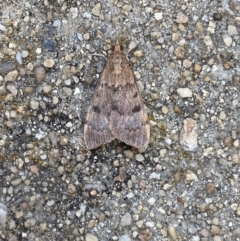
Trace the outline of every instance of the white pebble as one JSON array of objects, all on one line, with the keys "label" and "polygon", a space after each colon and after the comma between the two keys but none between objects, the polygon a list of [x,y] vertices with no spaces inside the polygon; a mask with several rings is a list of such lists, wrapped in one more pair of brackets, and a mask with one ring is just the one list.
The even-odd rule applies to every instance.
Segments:
[{"label": "white pebble", "polygon": [[180,97],[185,98],[192,97],[192,91],[188,88],[179,88],[177,89],[177,93],[178,93]]},{"label": "white pebble", "polygon": [[223,40],[226,46],[229,47],[232,45],[232,41],[233,41],[231,36],[230,35],[225,33],[225,34],[222,35]]}]

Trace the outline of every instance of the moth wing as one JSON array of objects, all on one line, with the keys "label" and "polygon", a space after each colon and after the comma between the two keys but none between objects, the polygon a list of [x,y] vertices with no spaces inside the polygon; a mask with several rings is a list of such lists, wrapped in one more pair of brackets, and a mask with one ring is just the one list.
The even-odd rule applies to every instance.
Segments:
[{"label": "moth wing", "polygon": [[122,73],[119,77],[119,81],[121,84],[117,90],[112,92],[112,111],[110,119],[110,129],[113,134],[121,141],[127,144],[138,148],[140,152],[144,151],[147,147],[150,139],[150,127],[148,123],[148,117],[137,85],[133,71],[131,67],[128,63],[125,67]]},{"label": "moth wing", "polygon": [[106,65],[101,77],[98,85],[95,90],[93,98],[87,113],[86,121],[84,127],[84,137],[86,146],[88,150],[94,149],[102,145],[112,141],[115,137],[111,131],[109,127],[109,119],[112,109],[112,102],[111,104],[112,93],[111,88],[108,87],[107,82],[111,77],[111,73],[108,69],[108,65]]}]

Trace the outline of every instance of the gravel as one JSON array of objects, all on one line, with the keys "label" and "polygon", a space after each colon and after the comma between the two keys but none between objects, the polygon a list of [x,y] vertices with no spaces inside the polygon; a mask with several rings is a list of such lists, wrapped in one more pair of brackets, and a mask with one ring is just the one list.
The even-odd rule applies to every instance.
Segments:
[{"label": "gravel", "polygon": [[[239,168],[240,112],[240,47],[239,43],[240,9],[237,1],[122,1],[25,1],[0,1],[0,9],[3,9],[0,20],[0,134],[0,240],[67,240],[86,241],[129,240],[152,241],[185,240],[195,241],[220,240],[240,240]],[[143,153],[116,140],[91,152],[84,150],[83,127],[90,101],[116,37],[120,39],[133,68],[140,91],[147,109],[151,128],[151,140],[148,149]]]}]

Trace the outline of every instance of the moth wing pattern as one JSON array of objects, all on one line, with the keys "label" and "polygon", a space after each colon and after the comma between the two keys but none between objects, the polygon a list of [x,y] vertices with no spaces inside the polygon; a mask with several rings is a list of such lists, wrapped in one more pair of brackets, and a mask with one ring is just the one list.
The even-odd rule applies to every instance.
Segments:
[{"label": "moth wing pattern", "polygon": [[116,41],[115,49],[109,58],[104,69],[97,87],[96,88],[92,101],[88,111],[84,128],[84,137],[86,145],[89,150],[94,149],[102,145],[111,141],[116,138],[127,144],[138,148],[140,152],[144,151],[148,145],[150,137],[150,128],[147,115],[134,75],[133,70],[121,48],[120,43]]},{"label": "moth wing pattern", "polygon": [[100,81],[95,90],[94,95],[87,113],[86,121],[84,127],[84,137],[86,145],[88,150],[94,149],[104,144],[112,141],[115,137],[111,131],[109,127],[109,117],[112,109],[110,99],[111,101],[111,93],[105,84],[106,75],[108,75],[108,72],[105,66],[105,69],[102,74]]},{"label": "moth wing pattern", "polygon": [[113,86],[112,95],[112,110],[110,120],[110,128],[113,134],[121,141],[131,146],[138,148],[140,152],[144,151],[147,147],[149,142],[150,136],[150,127],[148,123],[148,117],[138,88],[132,68],[124,54],[123,53],[121,57],[123,65],[121,74],[117,77],[120,84],[116,90]]}]

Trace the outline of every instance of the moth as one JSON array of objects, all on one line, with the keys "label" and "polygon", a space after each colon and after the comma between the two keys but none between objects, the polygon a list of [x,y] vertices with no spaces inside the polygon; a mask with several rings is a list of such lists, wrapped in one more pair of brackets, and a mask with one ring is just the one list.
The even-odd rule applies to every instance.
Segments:
[{"label": "moth", "polygon": [[88,110],[84,127],[84,138],[86,146],[88,150],[94,149],[115,139],[117,139],[128,145],[138,148],[141,153],[147,148],[150,138],[150,127],[147,114],[138,88],[133,70],[128,60],[123,51],[123,48],[120,44],[118,39],[116,39],[116,43],[103,71],[98,84],[95,90],[90,106]]}]

